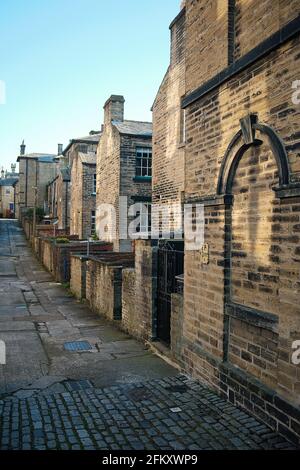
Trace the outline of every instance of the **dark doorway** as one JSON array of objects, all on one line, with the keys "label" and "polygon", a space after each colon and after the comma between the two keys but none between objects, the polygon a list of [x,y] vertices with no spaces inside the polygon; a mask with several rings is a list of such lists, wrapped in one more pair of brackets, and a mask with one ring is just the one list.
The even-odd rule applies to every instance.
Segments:
[{"label": "dark doorway", "polygon": [[157,314],[157,338],[169,345],[170,343],[170,329],[171,307],[171,294],[176,292],[176,277],[184,272],[184,241],[166,240],[161,242],[160,240],[158,252],[158,291]]}]

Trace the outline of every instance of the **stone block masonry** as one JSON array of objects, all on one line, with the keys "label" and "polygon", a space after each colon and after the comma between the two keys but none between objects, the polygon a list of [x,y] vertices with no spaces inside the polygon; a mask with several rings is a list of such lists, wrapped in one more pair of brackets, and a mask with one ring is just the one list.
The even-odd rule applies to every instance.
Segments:
[{"label": "stone block masonry", "polygon": [[[88,244],[70,240],[69,243],[59,243],[52,239],[40,237],[38,237],[35,244],[36,248],[36,254],[44,266],[52,275],[57,282],[66,283],[70,282],[71,270],[71,253],[86,255],[87,251],[87,245]],[[90,242],[89,247],[90,253],[99,253],[113,250],[112,249],[112,245],[105,242]]]},{"label": "stone block masonry", "polygon": [[[204,263],[200,252],[185,249],[183,298],[173,293],[171,319],[171,352],[184,369],[208,384],[231,401],[246,409],[297,444],[300,438],[299,417],[299,393],[300,383],[299,366],[292,361],[293,341],[300,338],[300,295],[299,232],[300,176],[299,144],[300,108],[293,98],[293,83],[297,82],[300,63],[300,11],[298,2],[279,2],[275,5],[271,0],[197,1],[187,0],[184,8],[171,25],[171,64],[159,90],[153,109],[154,132],[153,173],[153,193],[169,202],[181,198],[186,203],[204,204],[204,239],[208,246],[208,263]],[[183,70],[181,103],[177,109],[176,126],[168,110],[176,106],[177,94],[172,95],[170,82],[175,76],[174,57],[181,58],[178,62]],[[177,179],[172,180],[172,169],[166,164],[159,167],[172,147],[174,159],[179,159]],[[150,315],[155,325],[156,309]],[[169,129],[183,129],[177,135]],[[177,33],[181,28],[181,45]]]},{"label": "stone block masonry", "polygon": [[156,284],[157,264],[157,248],[149,241],[137,240],[135,243],[135,269],[129,269],[123,270],[122,299],[122,321],[121,328],[136,337],[147,341],[153,339],[155,335],[155,316],[156,296],[157,288]]},{"label": "stone block masonry", "polygon": [[140,319],[136,311],[136,277],[134,268],[128,268],[123,270],[122,275],[122,328],[130,334],[136,337],[140,336],[139,335],[140,323]]},{"label": "stone block masonry", "polygon": [[70,255],[70,289],[77,299],[81,300],[86,298],[86,265],[88,258],[87,256],[77,255]]},{"label": "stone block masonry", "polygon": [[100,315],[102,315],[111,320],[121,320],[122,316],[122,269],[128,267],[132,267],[134,263],[134,259],[131,253],[126,254],[113,253],[113,252],[90,257],[86,263],[86,297],[92,310]]}]

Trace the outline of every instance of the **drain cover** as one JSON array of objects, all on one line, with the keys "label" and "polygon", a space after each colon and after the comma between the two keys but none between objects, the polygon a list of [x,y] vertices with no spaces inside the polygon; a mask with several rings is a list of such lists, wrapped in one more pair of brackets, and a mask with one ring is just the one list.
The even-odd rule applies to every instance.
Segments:
[{"label": "drain cover", "polygon": [[64,343],[64,349],[68,351],[85,351],[92,350],[93,348],[91,344],[87,341],[76,341],[72,342],[68,342]]}]

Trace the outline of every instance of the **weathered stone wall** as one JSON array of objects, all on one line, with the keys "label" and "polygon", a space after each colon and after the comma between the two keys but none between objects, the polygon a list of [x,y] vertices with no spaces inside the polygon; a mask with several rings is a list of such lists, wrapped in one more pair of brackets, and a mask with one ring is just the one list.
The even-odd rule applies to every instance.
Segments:
[{"label": "weathered stone wall", "polygon": [[[184,118],[180,108],[181,98],[185,93],[185,16],[184,9],[180,15],[171,27],[171,56],[170,65],[157,94],[153,107],[153,164],[152,193],[153,203],[160,204],[169,207],[174,203],[179,204],[183,203],[184,187],[184,148],[183,144],[184,136]],[[161,221],[156,220],[156,224],[159,224],[163,228],[169,228],[164,225],[164,219],[161,216]],[[153,218],[157,217],[153,212]]]},{"label": "weathered stone wall", "polygon": [[86,163],[85,159],[87,155],[95,155],[97,148],[97,144],[94,143],[87,145],[87,154],[80,152],[80,143],[74,143],[67,153],[70,169],[71,167],[71,184],[72,186],[70,202],[70,233],[78,235],[80,239],[88,239],[91,235],[91,211],[95,209],[96,197],[93,191],[93,183],[94,173],[96,173],[96,165],[92,163]]},{"label": "weathered stone wall", "polygon": [[152,246],[150,241],[139,240],[135,242],[135,267],[136,289],[136,296],[135,300],[136,306],[136,311],[139,316],[139,336],[145,339],[153,339],[156,335],[156,304],[157,282],[157,248]]},{"label": "weathered stone wall", "polygon": [[82,230],[79,236],[83,239],[91,238],[92,232],[92,211],[96,211],[96,195],[93,191],[94,178],[94,174],[96,174],[96,164],[82,164],[82,175],[83,179],[81,183],[83,187],[82,192]]},{"label": "weathered stone wall", "polygon": [[[104,127],[102,137],[99,143],[97,154],[97,192],[96,203],[98,208],[102,204],[110,204],[116,209],[117,228],[119,224],[119,209],[120,181],[120,136],[117,130],[108,122]],[[114,250],[119,251],[119,243],[118,236],[115,238],[113,231],[113,224],[109,222],[109,228],[107,232],[105,232],[104,240],[114,242]],[[97,226],[100,222],[98,216],[97,217]]]},{"label": "weathered stone wall", "polygon": [[122,300],[122,268],[107,265],[96,259],[90,259],[87,261],[86,280],[86,297],[93,311],[106,317],[111,320],[121,320]]},{"label": "weathered stone wall", "polygon": [[141,336],[140,326],[141,314],[136,308],[136,297],[137,293],[136,288],[135,269],[131,268],[123,269],[122,276],[122,321],[121,325],[123,330],[136,337]]},{"label": "weathered stone wall", "polygon": [[171,348],[171,352],[174,357],[180,364],[182,360],[181,356],[182,352],[182,340],[183,334],[182,336],[183,322],[183,295],[174,293],[171,297],[171,340],[170,344]]},{"label": "weathered stone wall", "polygon": [[235,6],[236,10],[235,17],[235,59],[239,58],[248,52],[262,41],[275,33],[289,21],[294,18],[299,14],[299,3],[295,0],[279,0],[275,2],[272,0],[264,0],[260,1],[252,0],[235,0]]},{"label": "weathered stone wall", "polygon": [[13,211],[10,210],[10,204],[14,204],[14,187],[12,186],[0,186],[0,217],[9,218],[12,216]]},{"label": "weathered stone wall", "polygon": [[70,258],[70,288],[75,297],[80,300],[86,298],[86,267],[87,257],[79,255],[71,255]]},{"label": "weathered stone wall", "polygon": [[228,65],[228,2],[223,0],[188,0],[186,3],[186,50],[190,52],[186,56],[186,91],[189,92],[195,89],[218,73]]},{"label": "weathered stone wall", "polygon": [[[86,244],[75,242],[77,241],[71,241],[68,243],[58,243],[52,240],[45,238],[40,238],[39,253],[39,258],[48,271],[52,274],[54,278],[57,282],[66,283],[70,282],[71,271],[70,273],[71,265],[70,257],[72,253],[85,256],[87,252],[87,248]],[[89,250],[91,254],[96,254],[111,251],[112,249],[112,245],[108,243],[98,242],[90,243]]]},{"label": "weathered stone wall", "polygon": [[[136,178],[136,148],[141,147],[152,148],[152,137],[136,137],[129,135],[120,135],[120,196],[127,196],[127,213],[129,206],[139,201],[144,202],[151,202],[151,178]],[[127,240],[120,240],[119,247],[121,251],[132,251],[132,239]],[[128,218],[128,225],[135,217],[130,215]]]},{"label": "weathered stone wall", "polygon": [[[245,58],[244,55],[299,14],[299,4],[292,2],[275,2],[242,0],[234,2],[187,0],[186,5],[186,27],[185,80],[187,94],[182,102],[186,116],[185,165],[185,202],[203,203],[205,220],[204,235],[208,248],[208,264],[203,260],[200,250],[185,251],[183,321],[181,339],[179,333],[180,305],[177,296],[173,297],[171,321],[171,351],[189,373],[202,379],[232,401],[247,409],[295,442],[299,443],[299,366],[292,363],[292,342],[300,337],[300,317],[299,200],[300,164],[299,156],[300,136],[297,131],[300,123],[300,108],[292,99],[293,94],[292,83],[297,80],[300,57],[300,40],[294,24],[268,41],[272,46],[261,58],[259,48]],[[168,124],[162,122],[162,130],[154,125],[154,168],[163,153],[155,143]],[[243,119],[251,113],[254,124],[250,129],[256,133],[247,137]],[[170,188],[160,175],[155,185],[161,181],[161,192]],[[160,119],[160,109],[154,107],[154,124]],[[234,60],[243,58],[241,62],[226,69]],[[284,181],[284,191],[273,191]],[[288,32],[293,30],[293,36],[286,40]],[[236,68],[244,62],[244,68]]]},{"label": "weathered stone wall", "polygon": [[71,194],[70,217],[70,234],[77,234],[80,238],[83,230],[82,221],[82,210],[83,188],[82,184],[83,180],[83,173],[82,175],[83,168],[76,152],[72,160],[71,167],[71,181],[72,187]]},{"label": "weathered stone wall", "polygon": [[54,246],[53,242],[45,239],[41,241],[42,248],[41,250],[42,260],[41,258],[42,263],[48,271],[54,275],[55,274],[54,257]]},{"label": "weathered stone wall", "polygon": [[122,317],[121,328],[136,337],[146,340],[151,340],[155,338],[156,334],[156,302],[157,280],[157,248],[152,246],[151,241],[136,240],[134,246],[135,246],[134,261],[135,259],[134,269],[123,269],[122,280]]},{"label": "weathered stone wall", "polygon": [[70,226],[70,197],[71,193],[70,188],[70,184],[68,181],[64,181],[61,175],[57,178],[57,210],[58,224],[58,228],[62,230],[67,230]]},{"label": "weathered stone wall", "polygon": [[[299,293],[298,283],[300,270],[296,252],[299,242],[297,205],[297,199],[290,198],[284,201],[276,198],[272,188],[276,186],[278,169],[267,139],[260,134],[263,145],[244,154],[236,172],[233,189],[234,201],[232,209],[232,268],[231,272],[232,292],[232,301],[277,315],[279,319],[279,335],[285,339],[280,362],[271,355],[269,362],[258,357],[254,358],[245,352],[230,355],[231,359],[242,368],[249,371],[292,401],[298,400],[299,379],[296,366],[291,364],[292,338],[300,334],[299,307],[297,300]],[[253,70],[248,70],[230,81],[219,90],[193,104],[188,110],[187,129],[189,140],[186,151],[186,197],[197,197],[213,194],[216,190],[220,164],[226,148],[239,125],[239,119],[249,111],[258,112],[260,121],[270,124],[282,138],[287,150],[292,177],[296,181],[299,176],[299,164],[297,156],[297,146],[290,144],[296,137],[288,123],[299,123],[300,111],[291,103],[291,92],[288,86],[296,77],[294,64],[295,54],[299,47],[299,40],[295,39],[253,66]],[[206,268],[192,270],[194,254],[187,253],[185,286],[187,294],[194,289],[202,295],[206,306],[201,309],[195,320],[202,318],[200,336],[204,335],[203,322],[209,322],[211,314],[207,311],[207,298],[215,298],[220,308],[222,304],[222,290],[213,291],[202,277]],[[198,299],[186,298],[187,330],[191,330],[191,324],[195,315],[195,303]],[[206,224],[206,239],[215,238],[226,225],[221,220],[221,228],[216,221],[212,224]],[[283,85],[274,96],[271,82],[278,79],[277,66],[286,71]],[[196,121],[200,111],[208,108],[214,112],[204,126]],[[219,244],[219,252],[222,258],[225,247]],[[219,260],[215,252],[210,264]],[[223,282],[221,272],[218,278],[220,287]],[[261,338],[254,347],[262,348]],[[215,251],[214,243],[210,248],[211,254]],[[205,350],[211,350],[206,341]],[[255,338],[262,337],[258,330]],[[277,347],[275,357],[280,353]],[[198,281],[202,285],[198,291]]]},{"label": "weathered stone wall", "polygon": [[[35,194],[34,187],[38,187],[37,198],[37,206],[42,208],[44,207],[44,203],[47,199],[47,186],[49,182],[53,180],[56,175],[57,169],[57,163],[53,162],[48,163],[46,162],[38,162],[36,159],[28,157],[29,158],[20,157],[19,168],[19,179],[20,183],[19,198],[20,207],[27,208],[34,207],[35,199]],[[27,179],[27,185],[26,182],[26,177]]]}]

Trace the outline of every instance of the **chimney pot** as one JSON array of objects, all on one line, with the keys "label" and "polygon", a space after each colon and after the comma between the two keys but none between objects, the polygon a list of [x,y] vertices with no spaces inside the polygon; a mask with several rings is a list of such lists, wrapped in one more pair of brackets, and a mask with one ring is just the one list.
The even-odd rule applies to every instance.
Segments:
[{"label": "chimney pot", "polygon": [[20,155],[25,155],[26,144],[25,146],[24,141],[23,139],[21,146],[20,147]]},{"label": "chimney pot", "polygon": [[63,144],[60,144],[59,142],[58,147],[58,155],[62,155],[63,149]]}]

